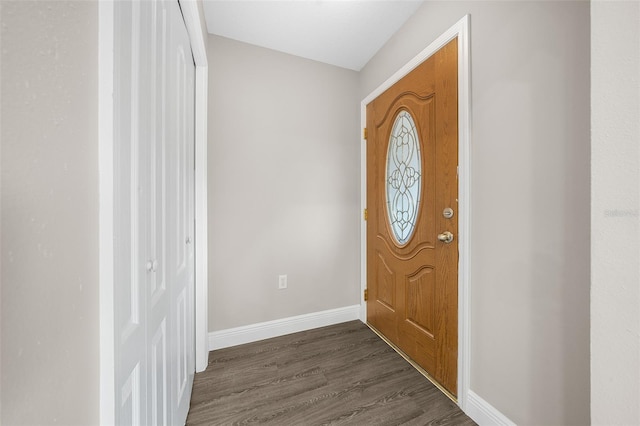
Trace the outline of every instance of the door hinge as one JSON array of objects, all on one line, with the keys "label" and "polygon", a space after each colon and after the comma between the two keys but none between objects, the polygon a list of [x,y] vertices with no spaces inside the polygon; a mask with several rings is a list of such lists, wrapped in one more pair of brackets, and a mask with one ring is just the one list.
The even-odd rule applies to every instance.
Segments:
[{"label": "door hinge", "polygon": [[365,208],[363,211],[363,217],[366,222],[368,219],[368,210]]},{"label": "door hinge", "polygon": [[363,128],[363,139],[366,140],[367,140],[368,135],[367,130],[367,128]]},{"label": "door hinge", "polygon": [[364,301],[368,301],[368,289],[365,289],[364,292]]}]

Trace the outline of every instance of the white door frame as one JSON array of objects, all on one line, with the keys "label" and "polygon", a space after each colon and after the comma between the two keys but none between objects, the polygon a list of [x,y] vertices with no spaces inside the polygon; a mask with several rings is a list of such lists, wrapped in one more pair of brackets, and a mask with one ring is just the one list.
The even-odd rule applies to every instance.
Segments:
[{"label": "white door frame", "polygon": [[196,68],[195,83],[195,222],[195,316],[196,372],[204,371],[208,363],[208,229],[207,194],[207,124],[208,80],[208,64],[205,44],[206,28],[201,28],[200,15],[196,0],[178,0],[181,6],[190,40]]},{"label": "white door frame", "polygon": [[[469,304],[470,238],[470,115],[470,46],[469,41],[470,15],[467,14],[410,61],[361,101],[361,127],[366,128],[366,106],[377,97],[454,38],[458,36],[458,136],[459,146],[458,169],[459,177],[458,182],[458,243],[459,249],[458,284],[458,405],[466,412],[470,382],[470,308]],[[360,319],[365,323],[367,318],[367,310],[363,295],[367,285],[366,232],[366,222],[361,220],[361,306]],[[366,174],[366,141],[361,139],[361,209],[367,208],[366,193],[367,189]]]},{"label": "white door frame", "polygon": [[[114,261],[114,246],[113,242],[114,228],[113,118],[114,42],[114,0],[100,0],[99,5],[99,162],[99,263],[100,337],[100,425],[111,425],[115,424],[115,392]],[[177,0],[180,4],[189,36],[196,69],[195,74],[195,221],[195,339],[196,371],[204,371],[208,361],[208,289],[207,264],[208,260],[207,229],[207,103],[208,67],[205,43],[206,29],[201,27],[200,15],[196,0]]]}]

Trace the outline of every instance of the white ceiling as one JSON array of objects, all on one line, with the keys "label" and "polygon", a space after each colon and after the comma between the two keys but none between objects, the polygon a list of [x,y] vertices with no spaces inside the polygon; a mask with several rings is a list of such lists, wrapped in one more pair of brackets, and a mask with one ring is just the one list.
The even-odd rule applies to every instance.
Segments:
[{"label": "white ceiling", "polygon": [[205,17],[209,33],[268,48],[341,67],[359,71],[369,60],[421,5],[423,0],[204,0]]}]

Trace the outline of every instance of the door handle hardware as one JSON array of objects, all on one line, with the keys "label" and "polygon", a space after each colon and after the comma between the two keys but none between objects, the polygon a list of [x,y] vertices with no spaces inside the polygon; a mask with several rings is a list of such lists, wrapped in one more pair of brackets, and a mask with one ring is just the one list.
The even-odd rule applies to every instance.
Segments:
[{"label": "door handle hardware", "polygon": [[454,237],[452,233],[448,231],[446,231],[438,235],[438,240],[447,244],[451,243],[454,239]]},{"label": "door handle hardware", "polygon": [[156,260],[150,260],[146,262],[146,268],[147,272],[156,272],[158,265],[158,261]]}]

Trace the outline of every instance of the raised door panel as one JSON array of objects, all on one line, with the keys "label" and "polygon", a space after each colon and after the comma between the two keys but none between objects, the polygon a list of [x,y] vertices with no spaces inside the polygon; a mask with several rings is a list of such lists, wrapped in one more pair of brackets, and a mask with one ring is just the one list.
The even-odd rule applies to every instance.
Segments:
[{"label": "raised door panel", "polygon": [[194,219],[193,214],[194,154],[194,91],[195,67],[191,53],[187,31],[177,3],[170,3],[168,7],[169,42],[168,55],[168,76],[167,93],[170,100],[167,107],[167,133],[168,137],[166,166],[167,180],[167,198],[166,202],[167,216],[166,231],[169,266],[167,271],[170,288],[170,308],[171,322],[169,332],[171,367],[170,392],[171,404],[174,408],[172,424],[184,424],[188,411],[195,368],[194,331],[194,276],[193,235]]},{"label": "raised door panel", "polygon": [[119,402],[119,411],[120,415],[118,420],[118,424],[127,425],[140,425],[145,424],[143,414],[141,410],[143,398],[143,393],[141,379],[141,368],[138,362],[129,373],[118,390],[120,395]]},{"label": "raised door panel", "polygon": [[178,297],[176,302],[175,317],[175,338],[176,358],[174,375],[175,379],[176,401],[179,404],[185,397],[185,393],[189,384],[189,364],[188,359],[189,355],[188,340],[187,299],[187,288],[184,287]]},{"label": "raised door panel", "polygon": [[381,253],[378,252],[376,272],[378,285],[376,288],[375,298],[378,304],[390,311],[395,313],[396,299],[396,291],[394,274],[385,261]]},{"label": "raised door panel", "polygon": [[434,334],[435,322],[434,316],[435,310],[435,275],[433,267],[423,267],[414,274],[406,278],[405,303],[406,308],[405,313],[405,320],[422,333],[432,339]]},{"label": "raised door panel", "polygon": [[148,253],[151,269],[146,293],[148,308],[147,320],[148,336],[148,356],[149,370],[147,381],[149,403],[147,409],[150,424],[159,425],[170,424],[172,410],[169,398],[170,368],[169,341],[168,328],[170,323],[169,312],[170,300],[168,272],[166,222],[167,218],[167,178],[165,168],[167,156],[167,122],[166,104],[170,101],[166,91],[169,30],[167,20],[167,2],[159,0],[144,0],[142,4],[147,22],[145,43],[149,46],[145,53],[145,68],[143,85],[149,88],[146,100],[150,112],[147,122],[149,177],[150,208],[147,216],[148,238]]},{"label": "raised door panel", "polygon": [[146,322],[147,310],[145,289],[147,285],[148,274],[146,261],[147,237],[145,218],[147,213],[148,187],[144,121],[146,117],[145,90],[139,83],[143,64],[141,42],[143,27],[141,4],[137,2],[119,4],[114,15],[116,26],[122,29],[115,38],[115,56],[114,102],[118,107],[114,115],[115,127],[114,134],[116,141],[114,145],[114,205],[116,213],[114,227],[114,263],[115,337],[116,423],[125,425],[146,423],[146,384],[147,359],[146,354]]},{"label": "raised door panel", "polygon": [[384,257],[381,252],[377,252],[370,268],[374,275],[379,285],[370,289],[368,308],[369,316],[369,322],[375,327],[392,340],[396,338],[397,333],[396,290],[396,278],[394,273],[387,264]]},{"label": "raised door panel", "polygon": [[[155,262],[148,290],[152,310],[166,296],[167,288],[167,256],[166,224],[166,175],[164,171],[166,160],[166,104],[168,100],[166,92],[167,42],[168,32],[166,2],[157,0],[148,0],[143,3],[148,8],[149,24],[149,37],[150,49],[148,49],[149,59],[145,75],[151,89],[148,98],[152,112],[149,121],[149,133],[151,144],[149,149],[150,171],[150,211],[148,216],[149,236],[149,250],[150,256]],[[161,306],[161,310],[166,310],[167,306]]]},{"label": "raised door panel", "polygon": [[168,367],[166,321],[162,321],[156,333],[151,340],[150,347],[150,352],[151,356],[150,363],[151,368],[150,375],[150,403],[151,415],[150,413],[151,424],[160,426],[169,424],[168,405]]},{"label": "raised door panel", "polygon": [[436,348],[435,330],[437,326],[437,316],[438,310],[436,285],[436,269],[432,266],[432,261],[426,257],[419,257],[408,263],[407,268],[414,271],[406,273],[402,287],[405,309],[403,310],[399,330],[399,344],[407,354],[433,376],[436,366],[435,352]]}]

